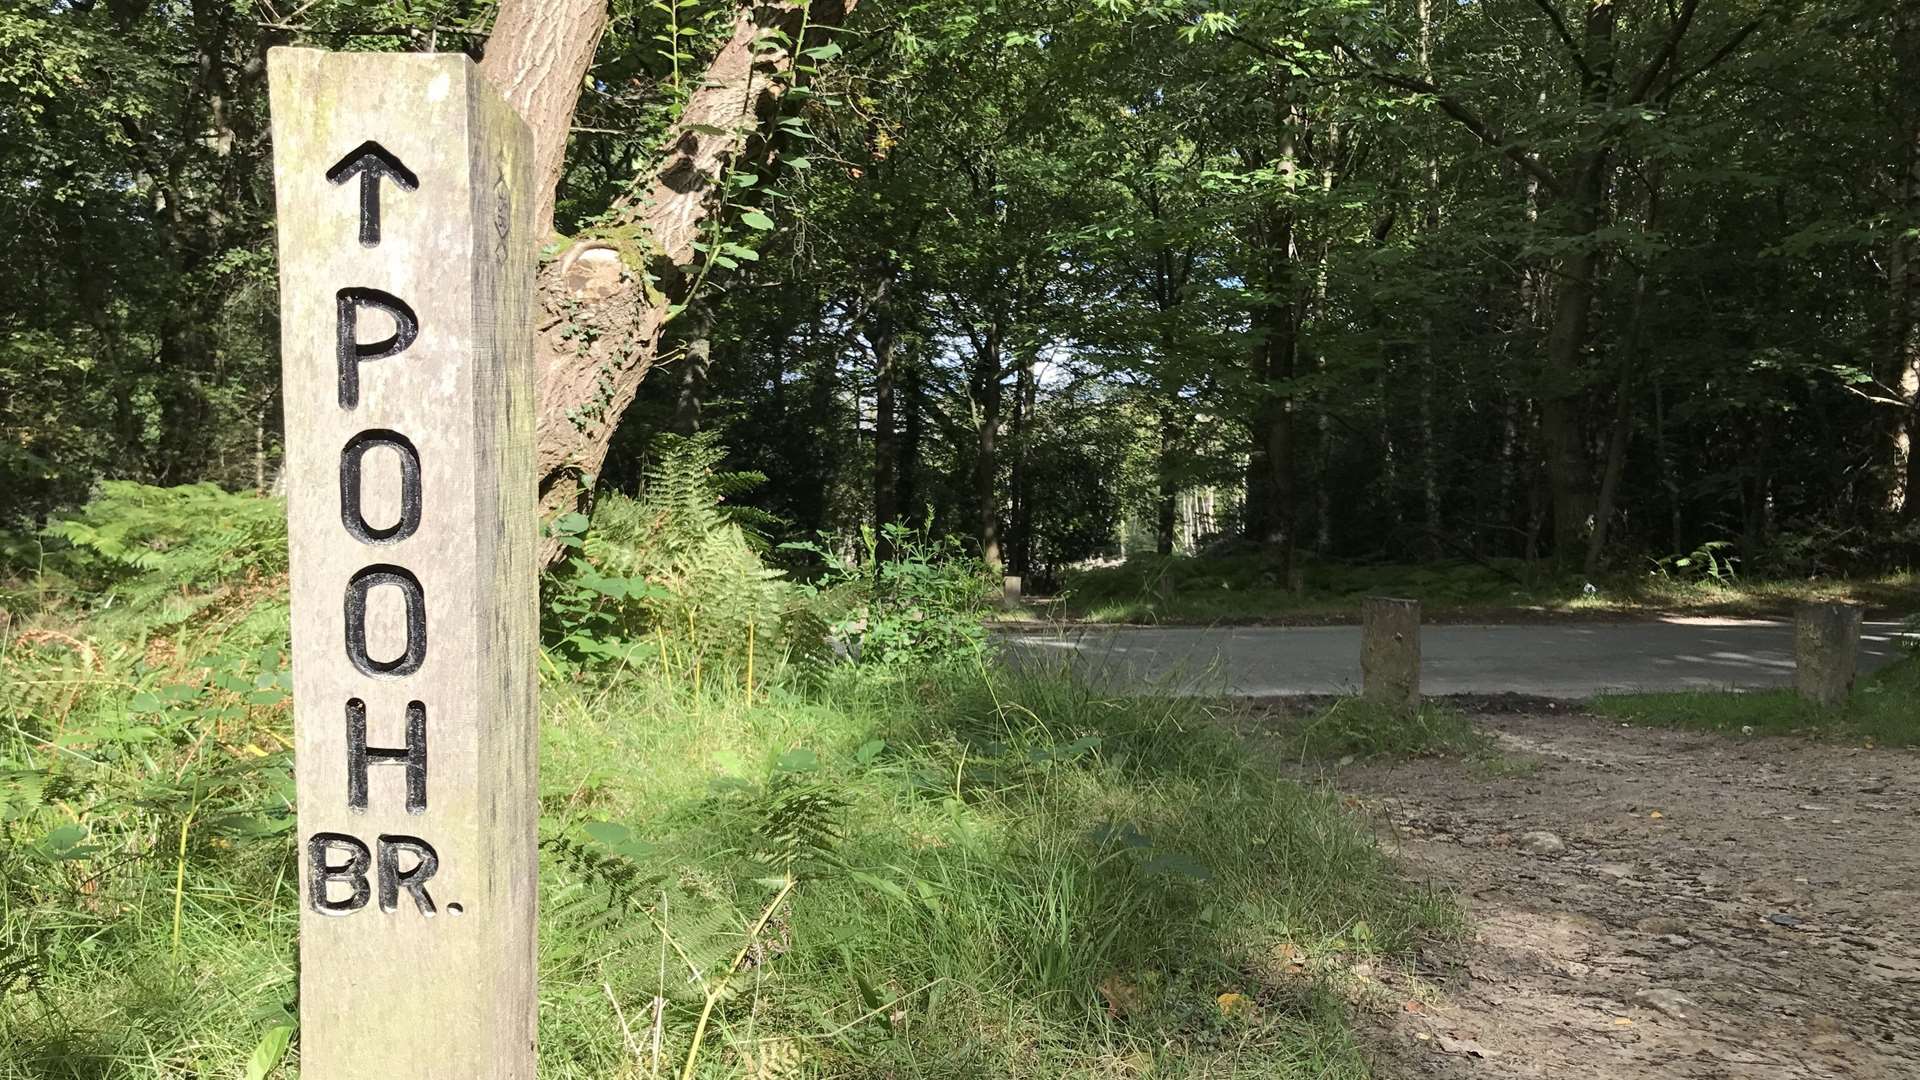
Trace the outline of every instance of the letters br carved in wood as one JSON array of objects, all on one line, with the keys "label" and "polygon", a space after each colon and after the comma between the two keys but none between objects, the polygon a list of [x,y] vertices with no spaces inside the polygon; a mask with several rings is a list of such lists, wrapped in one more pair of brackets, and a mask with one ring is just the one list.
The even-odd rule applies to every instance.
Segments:
[{"label": "letters br carved in wood", "polygon": [[276,48],[270,58],[282,304],[282,344],[291,557],[301,913],[302,1074],[320,1080],[531,1080],[534,1039],[536,592],[530,311],[532,255],[529,133],[463,55],[339,54]]}]

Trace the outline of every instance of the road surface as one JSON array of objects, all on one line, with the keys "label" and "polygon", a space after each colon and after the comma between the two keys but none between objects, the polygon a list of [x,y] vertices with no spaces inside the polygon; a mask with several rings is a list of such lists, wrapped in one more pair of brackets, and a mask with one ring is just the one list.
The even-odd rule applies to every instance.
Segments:
[{"label": "road surface", "polygon": [[[1423,692],[1434,695],[1513,693],[1577,700],[1606,692],[1747,689],[1792,685],[1792,625],[1786,622],[1671,618],[1662,620],[1521,625],[1435,625],[1423,627]],[[1159,688],[1182,694],[1283,695],[1352,693],[1359,689],[1360,629],[1356,627],[1082,627],[1061,631],[1007,633],[1000,645],[1017,663],[1071,666],[1110,690]],[[1894,660],[1902,651],[1899,622],[1870,622],[1863,633],[1860,662],[1863,674]]]}]

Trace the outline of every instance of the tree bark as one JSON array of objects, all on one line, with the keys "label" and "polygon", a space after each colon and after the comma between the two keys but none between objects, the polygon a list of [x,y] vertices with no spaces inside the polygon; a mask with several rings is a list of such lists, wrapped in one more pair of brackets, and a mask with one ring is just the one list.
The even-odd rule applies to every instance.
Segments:
[{"label": "tree bark", "polygon": [[899,453],[896,377],[896,324],[888,304],[889,283],[882,281],[867,335],[875,362],[875,412],[872,477],[874,526],[883,548],[890,551],[885,529],[899,519],[898,485]]},{"label": "tree bark", "polygon": [[574,111],[585,74],[589,69],[608,20],[607,0],[502,0],[480,69],[529,125],[533,138],[533,173],[535,180],[534,236],[544,244],[553,231],[557,185],[562,175]]},{"label": "tree bark", "polygon": [[1158,475],[1156,551],[1164,556],[1173,554],[1176,544],[1177,500],[1179,493],[1176,470],[1179,432],[1172,410],[1164,404],[1159,411],[1159,440],[1157,470]]},{"label": "tree bark", "polygon": [[[694,244],[712,212],[720,178],[747,150],[756,130],[787,86],[778,76],[791,69],[793,52],[769,31],[800,34],[803,11],[814,27],[838,25],[858,0],[822,0],[811,7],[789,0],[736,7],[731,34],[696,81],[670,133],[666,157],[642,198],[616,206],[615,215],[645,241],[579,240],[539,272],[535,351],[539,401],[536,427],[540,509],[546,516],[574,507],[588,494],[606,456],[609,441],[658,353],[661,333],[675,304],[686,300],[684,283],[695,264]],[[531,126],[543,181],[542,206],[548,222],[577,96],[607,21],[603,0],[504,0],[481,70],[521,112]],[[667,285],[667,292],[644,285],[643,265]],[[547,562],[558,556],[560,546],[550,541],[542,549]]]},{"label": "tree bark", "polygon": [[[1422,520],[1426,533],[1424,548],[1429,559],[1440,559],[1442,514],[1434,398],[1440,374],[1435,347],[1436,326],[1431,307],[1423,306],[1418,354],[1422,369],[1419,379],[1418,416],[1421,442],[1420,449]],[[1420,229],[1429,245],[1440,226],[1441,169],[1437,140],[1429,135],[1424,168],[1426,184]],[[1417,9],[1420,26],[1418,60],[1423,78],[1431,82],[1434,77],[1432,58],[1434,22],[1431,0],[1418,0]]]},{"label": "tree bark", "polygon": [[713,319],[710,305],[702,300],[696,300],[688,306],[678,326],[678,336],[681,343],[681,368],[671,429],[680,436],[691,436],[701,431],[708,378],[711,362]]},{"label": "tree bark", "polygon": [[[1624,473],[1627,449],[1632,435],[1632,393],[1645,322],[1645,309],[1649,287],[1649,275],[1644,261],[1637,271],[1626,330],[1619,347],[1618,370],[1615,409],[1607,444],[1607,454],[1584,565],[1584,573],[1590,577],[1597,573],[1603,556]],[[1645,216],[1642,227],[1643,234],[1651,235],[1658,229],[1662,170],[1657,162],[1651,168]]]},{"label": "tree bark", "polygon": [[[1257,398],[1251,419],[1247,517],[1248,535],[1271,550],[1282,583],[1290,580],[1297,513],[1294,389],[1292,383],[1297,373],[1300,306],[1297,295],[1295,218],[1286,195],[1260,210],[1249,231],[1249,248],[1254,254],[1251,372]],[[1289,191],[1298,168],[1300,108],[1287,101],[1284,83],[1276,96],[1281,111],[1274,161],[1284,189]]]},{"label": "tree bark", "polygon": [[1895,60],[1894,96],[1901,157],[1897,165],[1897,198],[1888,261],[1889,310],[1887,383],[1898,387],[1902,407],[1896,411],[1889,426],[1889,475],[1886,506],[1907,521],[1920,520],[1920,456],[1913,452],[1913,441],[1920,436],[1920,246],[1912,232],[1920,226],[1920,14],[1909,5],[1897,5],[1891,39]]},{"label": "tree bark", "polygon": [[978,537],[982,559],[997,573],[1003,568],[1000,521],[1000,504],[997,494],[997,439],[1004,394],[1002,350],[1004,346],[1005,319],[996,312],[976,350],[970,382],[977,420],[976,451],[972,481],[978,521]]},{"label": "tree bark", "polygon": [[1037,392],[1034,370],[1035,357],[1030,349],[1022,349],[1017,365],[1015,384],[1015,411],[1011,431],[1014,454],[1010,479],[1011,510],[1010,521],[1010,567],[1014,574],[1030,581],[1032,577],[1033,534],[1030,463],[1032,435]]},{"label": "tree bark", "polygon": [[1297,357],[1297,309],[1293,297],[1293,226],[1290,213],[1276,208],[1264,215],[1257,236],[1264,268],[1260,299],[1254,306],[1252,323],[1254,334],[1252,363],[1258,401],[1254,409],[1249,470],[1249,524],[1252,537],[1275,551],[1283,574],[1290,570],[1296,512],[1295,414],[1291,397]]},{"label": "tree bark", "polygon": [[900,437],[896,483],[898,490],[898,513],[916,517],[920,516],[918,481],[921,450],[924,434],[924,411],[922,374],[915,356],[911,349],[897,359],[900,403]]}]

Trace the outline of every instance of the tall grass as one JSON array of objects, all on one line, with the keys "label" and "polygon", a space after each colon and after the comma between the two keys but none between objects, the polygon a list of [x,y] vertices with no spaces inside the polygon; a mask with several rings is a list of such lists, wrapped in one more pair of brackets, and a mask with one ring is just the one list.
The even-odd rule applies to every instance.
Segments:
[{"label": "tall grass", "polygon": [[[565,917],[549,940],[550,1017],[545,1062],[551,1076],[592,1076],[649,1065],[607,1034],[608,989],[627,1015],[648,1016],[654,997],[666,998],[665,1043],[680,1047],[689,1025],[672,985],[687,974],[659,932],[674,904],[719,905],[741,927],[776,889],[756,855],[755,808],[769,786],[800,777],[841,797],[834,850],[796,889],[780,930],[784,952],[761,968],[724,1015],[722,1060],[743,1068],[772,1045],[819,1076],[1124,1076],[1151,1060],[1162,1075],[1363,1076],[1367,1071],[1326,983],[1291,966],[1302,957],[1331,968],[1407,949],[1419,934],[1452,926],[1451,907],[1398,881],[1371,842],[1331,799],[1283,781],[1224,737],[1193,702],[1111,700],[1054,677],[955,668],[908,676],[835,678],[818,701],[691,702],[669,687],[621,686],[599,701],[570,692],[555,705],[569,719],[549,729],[550,766],[588,782],[570,786],[553,829],[562,836],[612,821],[646,845],[633,862],[654,891],[633,899],[659,922],[610,930],[616,949]],[[1217,1000],[1235,992],[1256,1003],[1251,1017],[1227,1018]],[[610,756],[655,766],[635,772],[595,769]],[[574,966],[557,971],[558,947]],[[570,1045],[555,1045],[555,1019]]]},{"label": "tall grass", "polygon": [[[1284,781],[1259,753],[1231,739],[1201,701],[1109,698],[1057,674],[999,670],[975,647],[917,651],[909,627],[962,618],[972,602],[931,556],[850,624],[893,628],[873,663],[776,657],[691,634],[679,640],[618,604],[658,601],[659,578],[578,565],[548,596],[578,614],[559,618],[543,661],[540,1066],[542,1077],[1365,1077],[1368,1066],[1346,1020],[1351,971],[1458,927],[1450,903],[1404,882],[1331,796]],[[32,584],[11,594],[60,597],[19,613],[0,648],[0,1080],[297,1075],[297,915],[284,602],[271,562],[185,590],[152,589],[139,544],[95,579],[79,561],[61,590]],[[87,598],[149,596],[140,610]]]},{"label": "tall grass", "polygon": [[[1404,950],[1421,934],[1451,927],[1451,907],[1398,881],[1364,832],[1328,797],[1285,782],[1220,734],[1195,703],[1107,699],[1066,681],[976,667],[879,676],[842,669],[816,695],[688,687],[634,674],[548,686],[543,754],[542,1075],[552,1077],[678,1075],[717,960],[747,948],[758,960],[727,979],[694,1075],[1126,1076],[1151,1060],[1160,1075],[1365,1076],[1364,1060],[1320,971]],[[294,1005],[295,870],[289,836],[237,837],[179,805],[88,810],[84,802],[54,796],[8,821],[7,955],[24,970],[6,989],[0,1016],[0,1077],[241,1075],[259,1043],[288,1022]],[[784,864],[772,811],[797,792],[819,792],[816,846]],[[123,769],[179,769],[177,749],[127,757]],[[755,942],[744,934],[788,879],[797,883]],[[86,828],[85,850],[55,850],[45,839],[67,823]],[[1219,995],[1238,993],[1254,1003],[1250,1015],[1223,1015]],[[43,760],[13,734],[8,760]],[[250,781],[259,800],[272,799],[271,769]]]}]

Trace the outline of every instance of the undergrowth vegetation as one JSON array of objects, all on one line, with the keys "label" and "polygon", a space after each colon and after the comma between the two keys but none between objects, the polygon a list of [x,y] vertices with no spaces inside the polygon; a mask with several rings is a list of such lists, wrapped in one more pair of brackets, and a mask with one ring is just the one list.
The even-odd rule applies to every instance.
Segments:
[{"label": "undergrowth vegetation", "polygon": [[[1358,968],[1456,926],[1450,903],[1404,883],[1332,796],[1295,786],[1223,733],[1203,702],[1105,697],[1056,674],[1007,672],[992,663],[980,627],[986,577],[950,545],[904,531],[788,553],[828,562],[803,583],[771,570],[754,522],[727,515],[709,445],[671,446],[638,499],[605,499],[592,518],[556,522],[571,557],[546,580],[542,768],[541,1075],[549,1077],[1367,1076],[1367,1064],[1345,1021]],[[281,506],[204,487],[166,490],[113,485],[83,513],[38,538],[12,538],[0,679],[0,1078],[285,1077],[298,1073],[296,891]]]},{"label": "undergrowth vegetation", "polygon": [[1715,544],[1691,553],[1649,562],[1642,570],[1595,579],[1550,572],[1545,565],[1510,559],[1363,564],[1297,558],[1297,581],[1284,581],[1271,558],[1263,555],[1134,556],[1121,565],[1093,568],[1068,575],[1059,614],[1072,618],[1115,623],[1180,623],[1353,620],[1364,597],[1388,595],[1422,600],[1428,617],[1508,617],[1529,612],[1597,616],[1672,611],[1719,615],[1783,615],[1804,600],[1843,601],[1908,611],[1920,597],[1920,577],[1903,572],[1874,578],[1748,577]]}]

